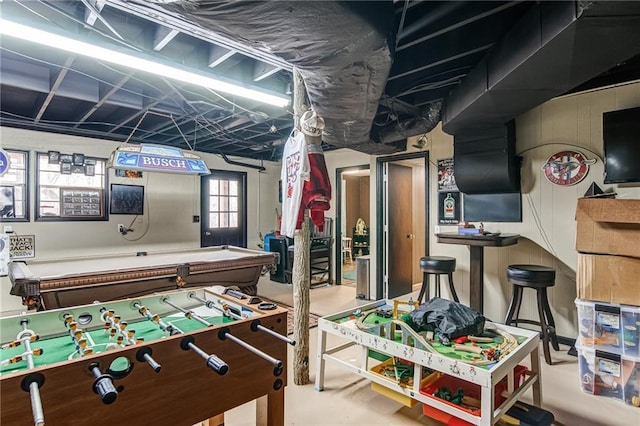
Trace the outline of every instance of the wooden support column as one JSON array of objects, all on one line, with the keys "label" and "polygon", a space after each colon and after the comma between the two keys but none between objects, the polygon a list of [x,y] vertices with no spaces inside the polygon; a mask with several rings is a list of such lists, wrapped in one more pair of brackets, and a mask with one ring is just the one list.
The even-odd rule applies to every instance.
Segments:
[{"label": "wooden support column", "polygon": [[[295,385],[305,385],[310,382],[309,371],[309,319],[310,289],[310,234],[308,222],[308,211],[304,211],[304,219],[301,230],[296,230],[294,234],[294,258],[292,275],[293,297],[294,339],[297,343],[294,347],[293,368],[293,380]],[[294,68],[293,72],[294,90],[294,127],[300,132],[300,118],[308,108],[306,88],[303,80],[298,70]]]}]

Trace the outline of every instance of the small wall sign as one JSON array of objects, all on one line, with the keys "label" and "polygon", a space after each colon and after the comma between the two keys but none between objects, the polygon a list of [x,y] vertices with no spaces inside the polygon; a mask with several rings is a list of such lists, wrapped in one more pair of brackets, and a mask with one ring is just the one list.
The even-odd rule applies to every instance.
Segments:
[{"label": "small wall sign", "polygon": [[550,156],[542,167],[546,177],[551,183],[562,186],[570,186],[578,183],[588,174],[589,166],[595,163],[596,159],[589,160],[580,152],[571,150],[567,150],[556,153]]},{"label": "small wall sign", "polygon": [[31,258],[35,257],[35,235],[10,235],[10,258],[13,259]]},{"label": "small wall sign", "polygon": [[8,170],[10,165],[10,159],[8,155],[5,151],[0,148],[0,176],[4,175]]}]

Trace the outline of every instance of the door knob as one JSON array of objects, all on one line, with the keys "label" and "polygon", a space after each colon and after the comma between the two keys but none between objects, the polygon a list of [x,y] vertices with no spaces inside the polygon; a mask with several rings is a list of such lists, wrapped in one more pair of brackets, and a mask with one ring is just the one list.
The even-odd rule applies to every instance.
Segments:
[{"label": "door knob", "polygon": [[211,232],[207,231],[205,231],[205,236],[211,236]]}]

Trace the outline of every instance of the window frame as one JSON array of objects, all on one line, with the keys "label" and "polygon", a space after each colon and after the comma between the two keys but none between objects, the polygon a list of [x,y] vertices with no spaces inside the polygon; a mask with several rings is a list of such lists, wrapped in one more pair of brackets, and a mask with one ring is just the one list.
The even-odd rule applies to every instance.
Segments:
[{"label": "window frame", "polygon": [[[24,161],[24,186],[23,191],[24,213],[24,217],[2,218],[1,222],[30,222],[30,180],[30,151],[8,148],[2,148],[7,154],[14,153],[22,154],[25,156]],[[12,185],[9,183],[0,182],[0,186],[8,186],[14,188],[14,198],[15,196],[15,190],[16,186],[20,186],[20,184],[16,185]],[[14,199],[14,212],[15,210],[15,197]],[[8,168],[11,169],[11,164]]]},{"label": "window frame", "polygon": [[80,184],[70,187],[58,186],[58,188],[79,188],[88,190],[93,189],[101,192],[101,206],[102,214],[99,216],[71,216],[64,216],[62,210],[59,216],[42,216],[40,213],[40,188],[41,190],[39,160],[41,156],[48,157],[48,152],[43,152],[37,151],[35,154],[35,207],[35,222],[75,222],[98,221],[109,221],[109,213],[108,208],[109,204],[109,173],[107,167],[107,158],[88,156],[84,156],[85,161],[88,159],[103,162],[104,178],[102,188],[92,188],[84,187]]}]

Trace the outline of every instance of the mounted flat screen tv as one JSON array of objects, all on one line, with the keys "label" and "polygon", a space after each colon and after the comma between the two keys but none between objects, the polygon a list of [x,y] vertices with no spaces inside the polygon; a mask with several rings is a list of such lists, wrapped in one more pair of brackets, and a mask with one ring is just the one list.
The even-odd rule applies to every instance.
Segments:
[{"label": "mounted flat screen tv", "polygon": [[605,161],[604,183],[615,183],[640,182],[640,107],[603,113],[603,134]]}]

